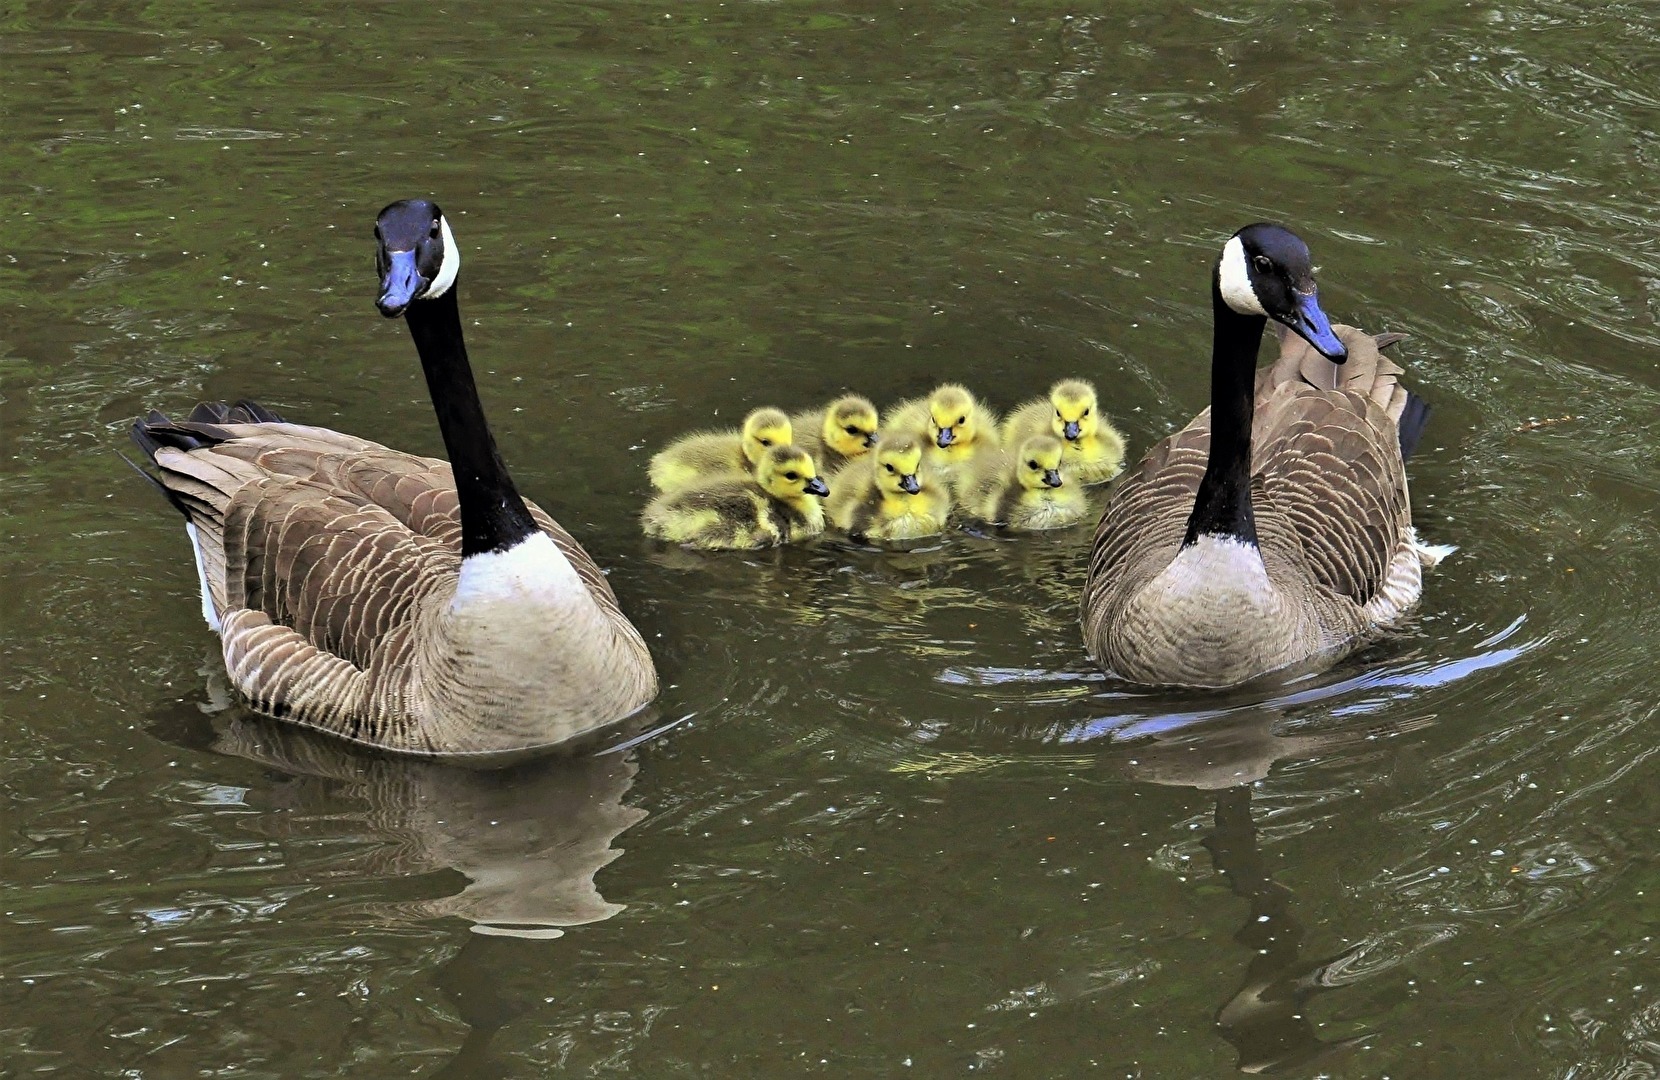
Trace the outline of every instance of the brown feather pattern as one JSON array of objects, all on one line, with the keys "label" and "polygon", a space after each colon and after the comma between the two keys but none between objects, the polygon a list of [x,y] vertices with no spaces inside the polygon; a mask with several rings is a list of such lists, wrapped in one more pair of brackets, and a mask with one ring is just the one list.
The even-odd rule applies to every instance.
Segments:
[{"label": "brown feather pattern", "polygon": [[1374,338],[1349,326],[1332,327],[1349,351],[1346,365],[1334,365],[1289,331],[1282,336],[1280,358],[1257,374],[1251,441],[1252,499],[1261,559],[1274,592],[1258,605],[1200,609],[1172,597],[1167,571],[1179,553],[1209,454],[1210,409],[1158,444],[1115,487],[1097,529],[1081,608],[1086,643],[1098,661],[1120,676],[1152,684],[1227,685],[1279,668],[1335,654],[1399,619],[1418,597],[1420,565],[1397,429],[1408,395],[1398,378],[1403,368],[1382,355]]},{"label": "brown feather pattern", "polygon": [[153,451],[162,482],[196,527],[207,586],[220,621],[224,657],[232,682],[259,711],[362,743],[399,752],[500,761],[568,741],[637,711],[656,694],[656,674],[643,640],[621,611],[603,572],[572,537],[536,505],[527,504],[537,525],[573,568],[585,594],[566,611],[505,612],[498,627],[449,612],[461,564],[458,502],[450,465],[326,429],[294,424],[170,422],[170,429],[198,434],[211,444],[186,451],[169,445]]}]

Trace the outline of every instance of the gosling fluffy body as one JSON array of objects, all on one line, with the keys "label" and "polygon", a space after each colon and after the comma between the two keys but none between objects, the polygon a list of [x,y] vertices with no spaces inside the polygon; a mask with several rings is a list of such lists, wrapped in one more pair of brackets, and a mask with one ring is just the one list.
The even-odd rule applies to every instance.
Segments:
[{"label": "gosling fluffy body", "polygon": [[790,418],[795,444],[808,452],[828,475],[836,472],[867,453],[876,444],[879,428],[879,414],[874,404],[867,398],[857,395],[846,395],[835,400],[824,409],[799,413]]},{"label": "gosling fluffy body", "polygon": [[953,490],[966,479],[981,457],[995,454],[1001,445],[998,415],[960,384],[948,383],[938,387],[925,398],[909,400],[894,407],[883,421],[883,430],[912,435],[924,443],[926,459]]},{"label": "gosling fluffy body", "polygon": [[1081,486],[1067,477],[1062,441],[1041,433],[1027,438],[1011,451],[1004,451],[992,458],[976,478],[968,505],[970,513],[978,519],[1019,531],[1037,531],[1067,527],[1084,519],[1088,505]]},{"label": "gosling fluffy body", "polygon": [[872,453],[836,475],[827,510],[833,525],[857,539],[900,541],[936,535],[945,529],[953,505],[949,490],[925,457],[924,446],[915,434],[896,433],[882,436]]},{"label": "gosling fluffy body", "polygon": [[1004,443],[1014,445],[1033,435],[1048,434],[1062,441],[1067,480],[1086,485],[1102,483],[1118,475],[1124,469],[1125,439],[1101,414],[1095,386],[1082,379],[1066,379],[1053,384],[1047,397],[1032,400],[1015,409],[1004,424]]},{"label": "gosling fluffy body", "polygon": [[754,550],[808,539],[824,531],[825,516],[821,498],[830,492],[808,453],[789,445],[772,447],[759,457],[753,477],[729,474],[726,478],[664,493],[651,500],[642,514],[642,526],[647,536],[705,550]]},{"label": "gosling fluffy body", "polygon": [[682,437],[652,457],[648,466],[648,478],[655,489],[667,492],[720,480],[738,479],[751,474],[761,458],[770,448],[792,444],[793,428],[788,416],[776,408],[758,408],[747,415],[740,429],[697,432]]}]

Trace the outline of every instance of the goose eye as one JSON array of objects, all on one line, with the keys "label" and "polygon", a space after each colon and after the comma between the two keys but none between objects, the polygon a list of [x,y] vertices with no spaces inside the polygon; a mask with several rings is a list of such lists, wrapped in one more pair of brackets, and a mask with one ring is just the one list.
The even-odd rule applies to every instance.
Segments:
[{"label": "goose eye", "polygon": [[799,474],[795,471],[792,470],[785,473],[784,475],[787,480],[794,481],[800,479]]},{"label": "goose eye", "polygon": [[1086,417],[1090,415],[1091,410],[1089,408],[1085,408],[1081,414],[1081,417]]},{"label": "goose eye", "polygon": [[440,236],[441,230],[439,222],[435,220],[432,224],[430,230],[429,237],[433,239],[438,239]]},{"label": "goose eye", "polygon": [[1256,255],[1253,260],[1257,270],[1264,273],[1270,272],[1273,267],[1273,263],[1271,259],[1264,255]]},{"label": "goose eye", "polygon": [[1028,466],[1034,470],[1038,470],[1040,467],[1039,463],[1035,460],[1028,460]]},{"label": "goose eye", "polygon": [[860,431],[856,425],[847,425],[844,429],[845,432],[850,435],[859,435]]},{"label": "goose eye", "polygon": [[966,423],[966,416],[960,416],[956,422],[958,426],[960,426]]},{"label": "goose eye", "polygon": [[884,463],[884,469],[890,474],[895,472],[895,468],[892,464]]},{"label": "goose eye", "polygon": [[773,441],[764,437],[760,437],[758,440],[762,446],[769,447],[773,446]]}]

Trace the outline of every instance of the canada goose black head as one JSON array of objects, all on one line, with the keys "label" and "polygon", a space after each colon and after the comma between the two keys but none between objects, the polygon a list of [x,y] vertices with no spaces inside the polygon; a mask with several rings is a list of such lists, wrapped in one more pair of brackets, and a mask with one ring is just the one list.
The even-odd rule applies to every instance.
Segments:
[{"label": "canada goose black head", "polygon": [[388,319],[403,314],[413,301],[435,299],[445,294],[454,284],[460,265],[460,252],[446,219],[435,203],[424,198],[393,202],[381,211],[376,221],[377,267],[381,283],[376,305]]},{"label": "canada goose black head", "polygon": [[1311,258],[1306,244],[1295,234],[1280,224],[1262,222],[1249,225],[1236,232],[1226,243],[1214,273],[1218,292],[1227,307],[1239,315],[1266,316],[1289,327],[1330,361],[1340,364],[1347,360],[1347,351],[1332,331],[1328,319],[1319,306]]}]

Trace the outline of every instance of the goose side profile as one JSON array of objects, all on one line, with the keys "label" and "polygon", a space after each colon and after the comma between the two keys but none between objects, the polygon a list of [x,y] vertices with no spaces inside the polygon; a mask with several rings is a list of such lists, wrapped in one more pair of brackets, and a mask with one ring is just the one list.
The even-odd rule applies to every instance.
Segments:
[{"label": "goose side profile", "polygon": [[867,398],[857,395],[846,395],[830,403],[825,409],[800,413],[790,417],[795,444],[809,453],[827,474],[832,474],[868,452],[876,443],[879,430],[879,414],[874,404]]},{"label": "goose side profile", "polygon": [[602,571],[569,533],[517,492],[489,431],[464,344],[456,287],[461,254],[446,218],[430,200],[406,200],[388,205],[377,218],[378,309],[387,317],[404,316],[420,359],[449,462],[416,456],[325,428],[293,424],[252,403],[201,405],[183,422],[154,412],[133,426],[134,440],[160,471],[153,479],[185,517],[200,579],[203,616],[219,636],[230,681],[258,712],[385,751],[494,765],[560,746],[632,715],[655,697],[659,680],[642,637],[620,609]]},{"label": "goose side profile", "polygon": [[821,499],[831,491],[819,476],[811,456],[793,445],[771,447],[757,461],[754,477],[737,476],[663,493],[649,502],[642,515],[642,526],[647,536],[705,550],[754,550],[803,540],[824,532],[825,514]]},{"label": "goose side profile", "polygon": [[1062,441],[1046,433],[1026,437],[1011,451],[1002,451],[977,474],[968,503],[972,517],[1016,531],[1038,531],[1068,527],[1082,520],[1087,511],[1087,500],[1080,484],[1070,480]]},{"label": "goose side profile", "polygon": [[737,479],[753,474],[754,466],[771,447],[792,444],[794,435],[789,416],[777,408],[763,407],[748,413],[739,429],[696,432],[682,437],[651,458],[648,467],[648,480],[658,491],[670,491],[718,480]]},{"label": "goose side profile", "polygon": [[[1429,406],[1398,383],[1403,370],[1378,351],[1399,335],[1377,339],[1351,327],[1332,327],[1318,303],[1310,256],[1303,241],[1282,225],[1257,222],[1229,238],[1212,273],[1213,340],[1210,408],[1160,443],[1115,488],[1099,522],[1082,599],[1081,621],[1086,644],[1095,661],[1112,674],[1144,684],[1213,688],[1232,686],[1282,668],[1328,665],[1374,632],[1398,622],[1421,595],[1421,571],[1452,549],[1420,544],[1412,526],[1404,461],[1422,433]],[[1269,318],[1282,325],[1280,358],[1260,374],[1256,369],[1257,346]]]},{"label": "goose side profile", "polygon": [[827,510],[833,525],[859,540],[902,541],[937,535],[945,530],[952,508],[952,499],[947,486],[925,456],[925,448],[919,437],[899,431],[882,436],[872,454],[836,474]]},{"label": "goose side profile", "polygon": [[1066,379],[1053,384],[1047,397],[1035,399],[1020,406],[1009,415],[1004,424],[1004,445],[1016,445],[1029,436],[1049,434],[1062,441],[1068,479],[1086,485],[1103,483],[1117,476],[1123,469],[1125,441],[1121,433],[1102,417],[1095,386],[1086,380]]},{"label": "goose side profile", "polygon": [[908,400],[893,407],[882,423],[883,429],[914,435],[924,442],[926,458],[947,484],[953,487],[965,480],[978,458],[993,454],[1000,448],[1000,422],[996,413],[960,384],[948,383],[935,388],[927,397]]}]

